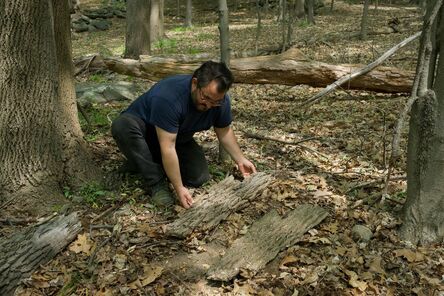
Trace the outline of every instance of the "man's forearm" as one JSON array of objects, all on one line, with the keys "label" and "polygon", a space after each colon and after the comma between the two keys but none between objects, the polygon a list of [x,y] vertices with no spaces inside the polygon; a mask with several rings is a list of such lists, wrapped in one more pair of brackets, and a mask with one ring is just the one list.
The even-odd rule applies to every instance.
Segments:
[{"label": "man's forearm", "polygon": [[166,173],[169,179],[176,191],[181,187],[183,187],[181,176],[179,163],[177,153],[175,149],[168,149],[165,151],[162,150],[161,155],[162,153],[162,162]]},{"label": "man's forearm", "polygon": [[239,162],[242,158],[244,158],[243,154],[237,142],[236,138],[232,129],[230,128],[225,129],[227,130],[221,129],[220,129],[216,132],[219,140],[222,145],[229,154],[231,157],[235,162]]}]

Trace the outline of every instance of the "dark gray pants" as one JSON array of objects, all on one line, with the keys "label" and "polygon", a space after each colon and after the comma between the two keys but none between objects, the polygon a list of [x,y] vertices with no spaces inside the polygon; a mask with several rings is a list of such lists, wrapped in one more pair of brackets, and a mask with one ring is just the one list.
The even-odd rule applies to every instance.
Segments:
[{"label": "dark gray pants", "polygon": [[[114,138],[120,150],[125,156],[128,162],[128,167],[132,168],[144,178],[149,186],[153,185],[166,177],[161,161],[160,150],[157,141],[147,140],[155,136],[153,130],[148,130],[144,121],[137,117],[129,114],[124,113],[113,121],[111,131]],[[189,186],[198,187],[209,180],[209,172],[207,163],[202,149],[193,138],[183,143],[179,142],[176,143],[176,150],[179,160],[180,170],[183,184]]]}]

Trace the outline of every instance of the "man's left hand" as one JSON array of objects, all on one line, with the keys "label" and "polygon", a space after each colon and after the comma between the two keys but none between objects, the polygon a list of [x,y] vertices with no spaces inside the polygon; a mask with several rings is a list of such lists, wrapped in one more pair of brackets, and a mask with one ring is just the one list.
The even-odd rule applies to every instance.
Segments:
[{"label": "man's left hand", "polygon": [[248,160],[248,159],[245,158],[243,159],[237,163],[238,168],[241,173],[242,173],[243,177],[247,177],[251,175],[250,174],[256,173],[256,169],[253,163]]}]

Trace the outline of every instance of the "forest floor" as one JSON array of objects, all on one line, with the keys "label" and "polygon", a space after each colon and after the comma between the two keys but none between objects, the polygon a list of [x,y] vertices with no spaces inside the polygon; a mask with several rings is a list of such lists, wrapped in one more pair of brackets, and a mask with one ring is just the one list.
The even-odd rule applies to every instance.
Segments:
[{"label": "forest floor", "polygon": [[[388,196],[382,204],[381,199],[394,125],[409,94],[387,94],[339,89],[309,108],[302,109],[299,104],[321,90],[303,85],[237,85],[230,90],[234,117],[233,126],[244,154],[255,163],[259,171],[273,174],[276,179],[266,195],[253,202],[245,209],[231,215],[222,222],[215,233],[194,233],[183,240],[172,240],[164,235],[165,224],[175,219],[184,210],[177,206],[172,210],[163,211],[151,205],[141,179],[136,176],[120,176],[116,172],[123,159],[110,134],[110,122],[129,102],[115,102],[93,105],[86,109],[93,123],[88,129],[83,118],[79,115],[87,139],[99,164],[112,184],[108,188],[93,183],[78,192],[65,188],[67,198],[81,197],[82,202],[74,204],[82,213],[85,230],[70,247],[36,272],[20,288],[19,295],[443,295],[444,250],[439,246],[413,248],[399,239],[397,231],[401,222],[399,218],[406,195],[405,164],[407,129],[403,131],[401,146],[403,152],[388,190]],[[305,20],[295,21],[293,44],[301,50],[308,59],[332,64],[347,63],[368,64],[390,48],[421,28],[421,11],[415,6],[380,3],[378,10],[370,9],[369,31],[379,33],[369,35],[366,41],[359,40],[354,33],[359,32],[363,4],[335,1],[333,13],[328,2],[316,12],[316,25],[308,25]],[[295,245],[284,250],[262,270],[255,274],[244,273],[225,283],[209,282],[191,275],[179,265],[193,255],[204,253],[209,240],[217,238],[221,246],[229,246],[250,223],[271,209],[285,213],[303,203],[316,204],[328,210],[329,216]],[[183,16],[177,16],[176,1],[166,1],[166,37],[154,44],[154,54],[195,53],[218,53],[218,39],[216,2],[195,7],[192,28],[182,28]],[[73,56],[77,57],[98,53],[105,55],[121,55],[124,48],[125,20],[114,18],[109,31],[73,34]],[[239,8],[230,14],[230,47],[236,51],[254,50],[257,20],[254,2],[243,4],[239,1]],[[203,194],[233,170],[217,163],[218,144],[212,130],[195,135],[208,156],[212,180],[202,188],[193,190],[194,197]],[[259,49],[281,44],[281,29],[276,20],[277,12],[271,8],[262,22]],[[109,73],[89,73],[77,78],[78,82],[102,82],[129,81],[137,85],[142,93],[155,82]],[[384,65],[414,70],[418,51],[418,40],[393,55]],[[354,242],[350,230],[357,224],[367,226],[373,234],[369,243]],[[102,5],[103,1],[84,0],[83,9]],[[398,19],[400,33],[390,33],[389,22]],[[276,140],[250,139],[245,132],[271,137]],[[296,141],[313,137],[302,145],[285,144],[279,141]],[[113,211],[99,219],[91,221],[113,205]],[[176,262],[176,270],[165,268],[172,262]]]}]

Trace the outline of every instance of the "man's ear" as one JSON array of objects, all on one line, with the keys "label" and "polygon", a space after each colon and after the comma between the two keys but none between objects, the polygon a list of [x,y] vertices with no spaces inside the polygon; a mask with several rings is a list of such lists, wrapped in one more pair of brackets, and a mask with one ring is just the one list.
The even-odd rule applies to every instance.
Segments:
[{"label": "man's ear", "polygon": [[192,90],[196,89],[198,84],[197,78],[195,77],[193,77],[192,80]]}]

